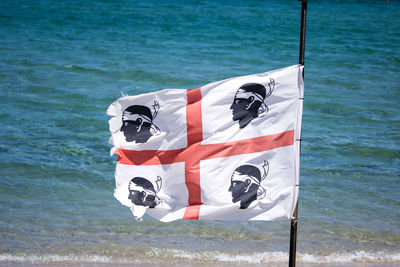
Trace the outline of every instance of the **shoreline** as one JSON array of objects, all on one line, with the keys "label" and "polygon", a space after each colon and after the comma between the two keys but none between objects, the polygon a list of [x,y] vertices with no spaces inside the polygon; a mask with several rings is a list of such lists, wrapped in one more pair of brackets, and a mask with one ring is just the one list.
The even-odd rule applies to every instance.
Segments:
[{"label": "shoreline", "polygon": [[[71,254],[65,255],[48,254],[46,255],[31,255],[21,254],[13,255],[5,253],[0,255],[0,267],[7,267],[11,266],[28,267],[45,266],[50,267],[69,266],[73,267],[80,266],[84,267],[101,266],[112,266],[116,267],[131,266],[150,267],[157,266],[198,267],[209,266],[222,267],[233,266],[231,267],[248,266],[266,266],[279,267],[288,265],[288,254],[276,252],[263,255],[250,255],[248,259],[242,255],[233,256],[231,255],[214,255],[206,254],[199,258],[192,255],[175,255],[175,257],[158,257],[155,255],[147,255],[147,257],[139,258],[132,255],[130,257],[120,255],[108,256],[92,255],[80,256]],[[296,266],[301,267],[360,267],[364,266],[369,267],[391,267],[400,266],[400,253],[388,254],[382,254],[378,252],[373,255],[359,252],[351,254],[338,254],[327,256],[319,256],[307,254],[298,254],[296,258]],[[259,259],[254,260],[254,256]]]},{"label": "shoreline", "polygon": [[[151,264],[139,263],[140,264],[132,263],[121,264],[105,263],[23,263],[7,262],[1,263],[0,261],[0,267],[37,267],[41,266],[48,267],[89,267],[97,267],[95,266],[104,267],[125,267],[129,266],[148,267],[166,267],[170,266],[183,267],[202,267],[206,266],[225,267],[239,267],[241,266],[250,267],[254,266],[285,267],[289,265],[287,263],[257,264],[206,264],[208,263],[200,264],[184,264],[186,263],[178,264],[167,264],[163,263],[159,264],[155,263]],[[326,263],[322,264],[318,263],[314,264],[310,263],[297,263],[296,266],[301,267],[394,267],[399,266],[399,263],[346,263],[342,264],[334,263]]]}]

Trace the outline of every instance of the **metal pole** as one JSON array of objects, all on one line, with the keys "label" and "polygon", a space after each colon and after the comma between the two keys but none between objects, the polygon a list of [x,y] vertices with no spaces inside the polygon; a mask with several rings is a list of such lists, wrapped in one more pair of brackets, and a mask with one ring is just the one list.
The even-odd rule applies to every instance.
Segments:
[{"label": "metal pole", "polygon": [[305,49],[305,44],[306,26],[306,22],[307,4],[307,0],[299,0],[297,1],[302,1],[301,14],[301,19],[300,38],[300,43],[299,60],[299,64],[304,65]]},{"label": "metal pole", "polygon": [[[296,267],[296,249],[297,235],[298,213],[298,203],[297,201],[291,222],[290,240],[289,257],[289,267]],[[307,2],[307,0],[297,0],[302,1],[301,14],[300,42],[299,59],[299,64],[304,66],[305,50],[305,44],[306,24]],[[304,68],[302,74],[304,79]]]},{"label": "metal pole", "polygon": [[293,219],[291,219],[291,224],[290,239],[289,258],[289,267],[295,267],[296,263],[296,248],[297,234],[298,212],[298,203],[296,203],[296,207],[293,215]]}]

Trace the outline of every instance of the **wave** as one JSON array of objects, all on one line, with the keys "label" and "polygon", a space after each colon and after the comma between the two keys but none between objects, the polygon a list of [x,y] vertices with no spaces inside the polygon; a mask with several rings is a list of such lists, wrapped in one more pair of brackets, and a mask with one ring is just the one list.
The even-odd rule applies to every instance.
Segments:
[{"label": "wave", "polygon": [[[288,253],[284,252],[263,252],[244,254],[234,254],[215,251],[207,251],[197,252],[174,249],[160,249],[152,248],[144,253],[146,257],[122,257],[98,255],[75,255],[71,254],[67,255],[47,254],[42,255],[28,254],[8,254],[6,253],[0,254],[0,263],[10,262],[19,263],[47,264],[52,263],[61,263],[112,264],[148,264],[173,263],[177,264],[181,263],[210,264],[269,264],[286,263],[288,260]],[[304,253],[298,253],[296,261],[301,264],[346,264],[373,263],[377,264],[400,263],[400,253],[396,252],[376,251],[377,252],[358,251],[348,252],[334,253],[326,255],[316,255]]]}]

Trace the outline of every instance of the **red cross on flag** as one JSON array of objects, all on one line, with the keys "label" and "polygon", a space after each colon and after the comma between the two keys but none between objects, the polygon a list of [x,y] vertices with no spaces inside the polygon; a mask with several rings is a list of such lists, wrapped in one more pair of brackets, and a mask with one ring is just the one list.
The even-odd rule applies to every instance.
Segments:
[{"label": "red cross on flag", "polygon": [[197,89],[168,89],[140,95],[122,97],[110,105],[106,113],[112,117],[109,122],[111,134],[110,142],[113,146],[111,153],[119,155],[115,173],[116,185],[114,196],[124,205],[130,207],[135,217],[141,218],[144,213],[165,222],[182,219],[231,220],[268,220],[291,219],[298,198],[300,142],[303,90],[302,65],[295,65],[288,67],[259,74],[232,78],[212,83]]}]

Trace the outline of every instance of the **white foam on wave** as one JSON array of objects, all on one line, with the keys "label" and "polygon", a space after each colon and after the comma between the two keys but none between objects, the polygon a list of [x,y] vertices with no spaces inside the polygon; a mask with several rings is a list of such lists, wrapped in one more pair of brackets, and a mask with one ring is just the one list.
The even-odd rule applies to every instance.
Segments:
[{"label": "white foam on wave", "polygon": [[41,263],[61,263],[65,262],[68,263],[75,262],[80,263],[78,262],[91,263],[110,263],[110,258],[105,256],[95,255],[86,255],[82,256],[74,255],[55,255],[57,254],[42,255],[16,254],[18,255],[6,254],[0,254],[0,262],[18,262]]},{"label": "white foam on wave", "polygon": [[400,253],[391,253],[380,251],[375,252],[357,251],[352,252],[340,253],[333,253],[329,255],[323,256],[307,254],[300,254],[299,261],[306,263],[385,263],[400,262]]},{"label": "white foam on wave", "polygon": [[[234,255],[228,253],[216,252],[187,252],[179,250],[169,250],[176,257],[193,260],[207,260],[228,263],[246,263],[250,264],[273,263],[282,263],[287,262],[289,257],[288,253],[282,252],[264,252],[244,254]],[[400,262],[400,253],[391,253],[380,251],[376,252],[354,251],[355,252],[339,253],[334,253],[327,255],[317,255],[297,253],[296,258],[297,262],[302,263],[312,263],[316,264],[325,263],[391,263]]]},{"label": "white foam on wave", "polygon": [[288,257],[288,254],[283,252],[276,252],[254,253],[234,255],[227,253],[213,251],[195,252],[179,250],[168,249],[170,254],[177,258],[193,260],[213,261],[227,263],[227,262],[242,263],[278,263],[287,261]]},{"label": "white foam on wave", "polygon": [[[199,252],[187,251],[176,249],[161,249],[153,248],[145,253],[149,258],[159,262],[167,259],[169,260],[174,259],[178,261],[186,260],[208,263],[206,262],[259,264],[272,263],[283,263],[287,262],[289,257],[287,252],[261,252],[253,253],[233,254],[215,251],[203,251]],[[299,263],[323,264],[334,263],[394,263],[400,262],[400,253],[393,253],[381,251],[376,252],[356,251],[351,252],[335,253],[327,255],[317,255],[297,253],[297,257],[296,261]],[[47,255],[9,254],[0,254],[0,262],[57,263],[100,263],[117,264],[142,263],[138,260],[132,261],[125,258],[103,256],[99,255],[61,255],[51,254]],[[148,258],[144,263],[151,263]]]}]

